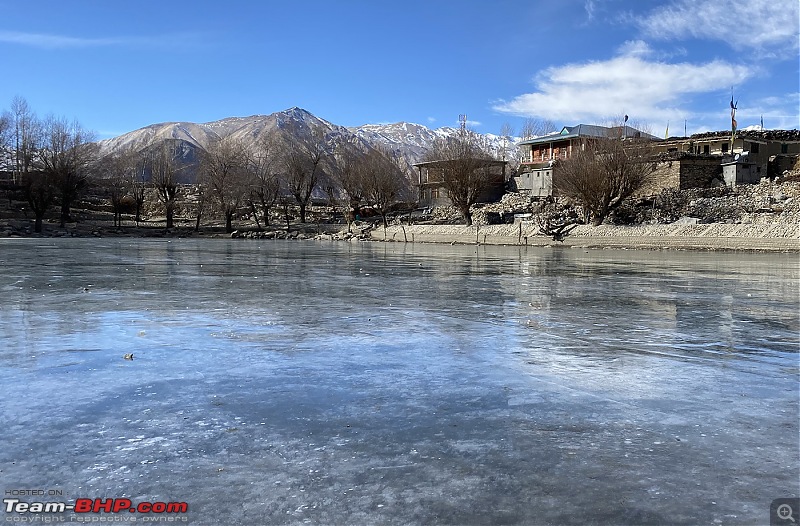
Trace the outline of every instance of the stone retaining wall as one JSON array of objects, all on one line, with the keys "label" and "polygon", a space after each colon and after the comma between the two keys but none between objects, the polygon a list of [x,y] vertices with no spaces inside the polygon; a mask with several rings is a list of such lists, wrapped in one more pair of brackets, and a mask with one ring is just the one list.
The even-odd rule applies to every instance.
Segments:
[{"label": "stone retaining wall", "polygon": [[770,225],[739,224],[661,225],[623,226],[602,225],[598,227],[579,225],[561,242],[539,234],[536,226],[530,224],[516,225],[489,225],[468,227],[461,225],[417,225],[405,226],[393,225],[385,229],[377,228],[368,233],[372,240],[407,242],[548,246],[648,248],[747,250],[756,251],[800,251],[800,225],[775,223]]}]

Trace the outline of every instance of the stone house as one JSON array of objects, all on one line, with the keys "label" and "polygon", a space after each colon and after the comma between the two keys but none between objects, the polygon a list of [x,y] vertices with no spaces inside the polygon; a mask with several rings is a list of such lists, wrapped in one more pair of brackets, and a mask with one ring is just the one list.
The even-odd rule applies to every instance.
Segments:
[{"label": "stone house", "polygon": [[697,154],[681,151],[660,152],[656,157],[655,169],[650,178],[651,182],[637,194],[644,195],[654,195],[665,189],[683,189],[709,187],[715,179],[722,180],[722,168],[719,157],[714,157],[709,155]]},{"label": "stone house", "polygon": [[[689,137],[669,138],[654,145],[655,151],[660,154],[682,153],[699,158],[705,157],[715,159],[718,165],[733,161],[736,156],[744,162],[744,157],[754,168],[753,177],[766,177],[769,156],[767,140],[759,136],[753,136],[740,131],[731,145],[731,132],[710,132],[693,135]],[[722,171],[720,167],[719,178],[722,179]]]},{"label": "stone house", "polygon": [[[792,166],[797,155],[800,155],[800,130],[739,130],[731,143],[731,133],[727,131],[712,132],[696,134],[688,137],[676,137],[655,143],[654,148],[660,154],[689,154],[681,159],[699,159],[703,157],[715,159],[720,165],[718,173],[707,182],[716,177],[730,185],[741,183],[757,183],[763,176],[772,178],[781,174],[788,166]],[[691,183],[700,182],[701,178]]]},{"label": "stone house", "polygon": [[[448,161],[437,161],[418,162],[412,166],[418,170],[418,181],[417,186],[419,193],[418,206],[426,208],[453,205],[447,194],[440,166]],[[495,160],[483,160],[479,163],[484,173],[480,175],[488,180],[488,186],[480,195],[477,202],[482,203],[499,201],[506,189],[506,169],[507,161]]]}]

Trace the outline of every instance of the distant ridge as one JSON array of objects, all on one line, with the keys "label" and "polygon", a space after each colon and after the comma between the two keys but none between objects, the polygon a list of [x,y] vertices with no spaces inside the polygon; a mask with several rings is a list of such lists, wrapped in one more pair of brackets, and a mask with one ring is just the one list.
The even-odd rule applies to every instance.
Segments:
[{"label": "distant ridge", "polygon": [[[231,135],[246,141],[254,141],[266,133],[277,132],[300,141],[309,139],[312,128],[323,127],[328,135],[336,140],[360,144],[367,147],[383,146],[389,148],[404,161],[406,168],[422,160],[437,138],[450,136],[458,132],[457,128],[447,127],[432,129],[420,124],[401,122],[389,124],[367,124],[356,127],[346,128],[322,119],[299,107],[294,107],[267,115],[254,115],[247,117],[231,117],[207,123],[167,122],[150,125],[113,138],[100,141],[101,153],[105,155],[128,149],[140,151],[159,139],[172,139],[180,141],[185,149],[205,149],[213,141],[223,136]],[[492,134],[480,134],[489,149],[498,153],[503,147],[503,138]],[[513,146],[515,139],[505,145],[510,156],[515,153]]]}]

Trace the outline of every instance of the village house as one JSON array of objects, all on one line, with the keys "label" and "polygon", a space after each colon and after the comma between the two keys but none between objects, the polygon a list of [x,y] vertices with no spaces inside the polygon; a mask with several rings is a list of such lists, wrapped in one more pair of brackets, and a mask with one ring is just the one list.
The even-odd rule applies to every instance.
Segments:
[{"label": "village house", "polygon": [[521,150],[521,164],[517,174],[511,180],[511,189],[525,191],[536,197],[553,196],[553,180],[557,175],[559,160],[569,159],[572,153],[601,138],[614,137],[651,139],[655,165],[652,181],[639,194],[653,195],[667,188],[682,189],[711,186],[715,181],[729,186],[759,182],[762,177],[774,178],[793,166],[800,155],[800,130],[740,130],[731,143],[731,132],[712,132],[696,134],[688,137],[672,137],[662,140],[629,127],[624,130],[618,127],[611,128],[583,124],[564,128],[559,132],[522,141],[518,145]]},{"label": "village house", "polygon": [[757,183],[764,177],[774,178],[793,166],[800,152],[800,130],[739,130],[731,142],[731,132],[726,131],[701,133],[686,137],[673,137],[653,144],[654,151],[660,155],[660,161],[655,178],[665,187],[683,188],[709,186],[715,179],[729,186],[740,184]]},{"label": "village house", "polygon": [[[443,179],[441,166],[449,161],[437,160],[419,163],[412,165],[417,169],[418,173],[419,206],[425,208],[451,205]],[[506,169],[507,161],[495,160],[481,160],[479,169],[485,171],[482,175],[488,182],[486,189],[479,195],[477,203],[494,202],[500,200],[506,189]]]},{"label": "village house", "polygon": [[607,138],[645,138],[656,139],[652,136],[629,126],[604,127],[595,125],[580,124],[575,126],[565,127],[559,132],[525,140],[518,143],[521,153],[520,167],[516,175],[512,177],[510,187],[514,190],[525,191],[536,197],[545,197],[553,195],[553,179],[558,169],[556,161],[567,159],[572,156],[573,152],[585,149],[591,142]]}]

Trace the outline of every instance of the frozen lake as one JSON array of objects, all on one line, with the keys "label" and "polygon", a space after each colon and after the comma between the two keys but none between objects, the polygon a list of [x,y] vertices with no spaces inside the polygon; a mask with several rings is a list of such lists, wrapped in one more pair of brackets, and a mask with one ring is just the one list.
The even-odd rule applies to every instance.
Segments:
[{"label": "frozen lake", "polygon": [[532,248],[216,240],[29,239],[0,241],[0,491],[63,490],[62,500],[109,498],[188,503],[190,524],[767,524],[772,499],[800,496],[799,394],[800,274],[797,255],[664,252]]}]

